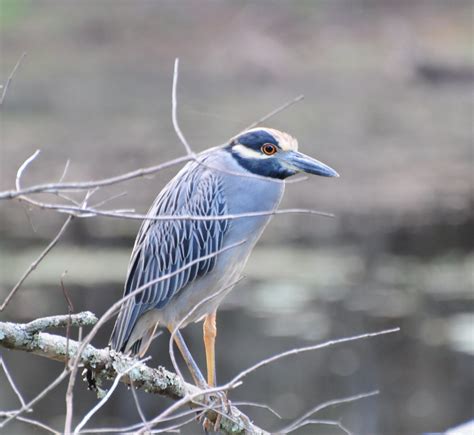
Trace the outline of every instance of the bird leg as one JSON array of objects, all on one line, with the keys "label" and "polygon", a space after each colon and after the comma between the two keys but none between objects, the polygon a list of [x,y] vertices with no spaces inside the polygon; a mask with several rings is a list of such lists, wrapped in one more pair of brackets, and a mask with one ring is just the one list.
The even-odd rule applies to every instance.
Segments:
[{"label": "bird leg", "polygon": [[179,330],[173,331],[175,330],[170,326],[168,326],[168,329],[172,335],[174,331],[174,340],[191,374],[196,385],[203,389],[207,388],[206,382],[199,368],[193,358],[186,344],[185,343],[184,339]]},{"label": "bird leg", "polygon": [[[207,381],[210,388],[216,387],[216,376],[215,353],[215,341],[217,333],[216,320],[216,310],[214,312],[206,316],[203,323],[203,335],[206,355],[207,375]],[[214,400],[211,400],[213,407],[217,405],[224,413],[230,408],[226,393],[224,392],[218,392]],[[205,418],[203,422],[203,426],[206,432],[208,432],[212,429],[217,432],[221,421],[222,413],[217,413],[215,421],[212,423],[209,419]]]},{"label": "bird leg", "polygon": [[[196,385],[205,390],[208,388],[205,379],[186,345],[183,337],[179,330],[175,330],[174,337],[175,342],[182,356],[186,363]],[[209,420],[205,412],[198,416],[198,420],[201,420],[205,431],[208,432],[214,427],[215,428],[220,425],[221,416],[217,413],[214,423]],[[216,399],[209,397],[206,400],[211,407]],[[172,326],[168,326],[168,329],[172,335],[174,330]],[[220,397],[218,393],[216,397]],[[223,404],[224,400],[220,400]]]},{"label": "bird leg", "polygon": [[216,322],[216,311],[206,316],[203,323],[203,334],[205,349],[206,356],[207,374],[207,379],[208,385],[212,388],[216,386],[216,377],[215,354],[215,341],[217,333]]}]

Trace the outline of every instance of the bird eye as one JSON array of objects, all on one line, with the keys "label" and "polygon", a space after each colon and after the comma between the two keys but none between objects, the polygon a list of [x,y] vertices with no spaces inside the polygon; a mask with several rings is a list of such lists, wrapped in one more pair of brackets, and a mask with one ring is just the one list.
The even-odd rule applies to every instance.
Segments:
[{"label": "bird eye", "polygon": [[276,153],[277,151],[277,149],[275,145],[274,144],[266,143],[261,147],[261,151],[265,154],[268,155],[272,155]]}]

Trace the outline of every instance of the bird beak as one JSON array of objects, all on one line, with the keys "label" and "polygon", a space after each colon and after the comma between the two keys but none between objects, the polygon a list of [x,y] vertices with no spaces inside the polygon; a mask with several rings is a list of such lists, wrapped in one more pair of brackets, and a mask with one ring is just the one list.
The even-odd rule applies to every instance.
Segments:
[{"label": "bird beak", "polygon": [[317,160],[302,153],[295,151],[288,151],[285,156],[285,161],[287,164],[298,172],[302,172],[328,177],[339,177],[339,174],[335,170],[323,163]]}]

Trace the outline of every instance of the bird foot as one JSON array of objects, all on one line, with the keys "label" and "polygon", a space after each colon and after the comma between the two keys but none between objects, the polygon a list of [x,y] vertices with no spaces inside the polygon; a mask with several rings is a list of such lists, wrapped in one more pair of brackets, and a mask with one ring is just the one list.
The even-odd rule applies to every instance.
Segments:
[{"label": "bird foot", "polygon": [[213,432],[219,432],[220,428],[220,424],[223,416],[229,414],[231,409],[231,405],[226,392],[221,391],[212,393],[206,396],[205,405],[205,409],[198,418],[201,422],[206,433]]}]

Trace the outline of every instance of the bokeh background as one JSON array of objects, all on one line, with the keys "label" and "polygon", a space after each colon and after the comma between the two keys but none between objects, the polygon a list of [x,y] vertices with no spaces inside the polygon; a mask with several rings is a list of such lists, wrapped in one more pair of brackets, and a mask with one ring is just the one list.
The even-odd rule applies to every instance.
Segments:
[{"label": "bokeh background", "polygon": [[[13,188],[17,167],[38,148],[43,151],[25,175],[24,184],[58,180],[68,158],[71,162],[66,181],[97,179],[162,162],[184,154],[171,125],[171,83],[174,57],[180,56],[179,113],[181,126],[196,151],[221,143],[254,120],[302,92],[306,99],[272,119],[267,125],[288,131],[299,139],[301,149],[339,170],[341,179],[314,178],[288,186],[283,207],[307,207],[335,213],[334,219],[301,215],[279,215],[272,221],[246,267],[246,279],[228,297],[219,313],[218,374],[222,383],[258,360],[284,350],[338,337],[400,326],[400,333],[283,359],[249,376],[244,385],[231,393],[231,399],[266,403],[281,413],[282,421],[263,409],[246,409],[259,425],[276,431],[318,403],[379,388],[380,396],[328,410],[317,417],[339,419],[356,434],[407,434],[443,431],[473,417],[474,354],[473,277],[473,6],[470,0],[210,1],[52,1],[0,0],[0,76],[3,83],[22,52],[28,53],[10,88],[1,116],[1,190]],[[62,273],[76,311],[88,309],[99,315],[120,296],[138,222],[106,218],[76,219],[55,249],[24,284],[0,319],[25,322],[40,316],[67,312],[59,281]],[[2,299],[60,227],[66,217],[47,211],[29,210],[15,201],[0,203],[0,294]],[[0,350],[21,391],[30,399],[63,369],[59,364],[30,355]],[[155,175],[99,191],[96,201],[126,190],[127,195],[109,204],[113,208],[133,208],[143,213],[177,167]],[[140,421],[129,392],[124,386],[93,420],[92,427],[121,426]],[[64,385],[35,407],[35,415],[58,429],[63,428]],[[97,401],[81,382],[76,388],[76,416],[83,414]],[[139,393],[141,403],[149,419],[170,402],[165,399]],[[204,364],[199,325],[187,327],[185,334],[197,359]],[[155,340],[152,364],[169,366],[166,334]],[[2,373],[0,377],[0,409],[12,409],[17,405]],[[337,429],[314,425],[297,433],[337,434]],[[93,344],[104,347],[113,326],[110,322]],[[9,426],[6,433],[31,433],[32,429],[18,422]],[[184,428],[183,433],[196,433],[197,424]]]}]

